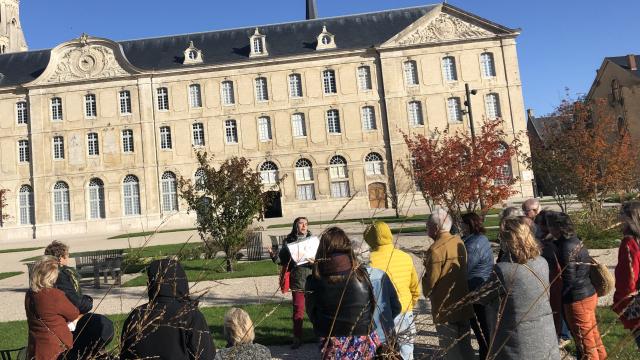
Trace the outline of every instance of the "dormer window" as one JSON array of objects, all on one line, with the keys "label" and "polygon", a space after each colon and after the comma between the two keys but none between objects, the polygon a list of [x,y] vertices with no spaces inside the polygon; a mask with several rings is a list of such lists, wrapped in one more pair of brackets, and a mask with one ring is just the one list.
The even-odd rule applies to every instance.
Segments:
[{"label": "dormer window", "polygon": [[322,31],[319,35],[317,41],[317,45],[316,50],[333,49],[337,48],[336,47],[335,40],[335,36],[327,31],[327,30],[326,26],[323,26],[323,30]]},{"label": "dormer window", "polygon": [[267,56],[268,54],[266,43],[266,36],[260,33],[258,28],[256,28],[254,34],[250,37],[250,41],[251,49],[250,57]]},{"label": "dormer window", "polygon": [[189,46],[184,52],[184,59],[183,64],[187,65],[190,64],[195,64],[202,63],[203,61],[202,55],[202,51],[196,48],[194,45],[193,41],[189,41]]}]

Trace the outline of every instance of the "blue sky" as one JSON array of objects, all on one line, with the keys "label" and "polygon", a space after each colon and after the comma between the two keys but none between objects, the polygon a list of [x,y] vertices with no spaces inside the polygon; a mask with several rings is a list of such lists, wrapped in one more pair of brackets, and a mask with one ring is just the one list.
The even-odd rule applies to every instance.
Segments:
[{"label": "blue sky", "polygon": [[[484,0],[450,0],[451,4],[506,26],[522,29],[518,47],[526,108],[533,108],[538,116],[550,112],[565,94],[565,86],[574,95],[587,92],[604,57],[640,53],[640,46],[634,21],[640,13],[640,1],[633,0]],[[22,0],[21,5],[21,20],[30,49],[51,48],[64,41],[78,37],[83,31],[91,35],[121,40],[293,21],[303,19],[305,15],[305,0],[253,0],[237,1],[215,0],[188,0],[178,1],[156,0],[110,0],[106,1],[50,0]],[[430,4],[430,0],[318,0],[319,15],[324,17]]]}]

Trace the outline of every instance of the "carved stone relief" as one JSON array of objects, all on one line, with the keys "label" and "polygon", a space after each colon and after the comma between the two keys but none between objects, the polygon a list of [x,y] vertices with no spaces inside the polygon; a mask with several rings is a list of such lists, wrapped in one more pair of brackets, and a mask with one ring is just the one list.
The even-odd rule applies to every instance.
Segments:
[{"label": "carved stone relief", "polygon": [[58,64],[53,74],[49,76],[45,82],[49,83],[54,82],[58,82],[73,81],[91,79],[108,78],[118,76],[125,76],[129,74],[118,63],[115,57],[113,50],[107,47],[99,45],[89,45],[83,42],[83,46],[74,48],[67,49],[58,59]]},{"label": "carved stone relief", "polygon": [[445,13],[441,13],[427,24],[429,25],[419,28],[397,41],[399,45],[411,45],[425,43],[436,43],[454,40],[461,40],[483,38],[493,36],[494,34],[475,25],[469,23]]}]

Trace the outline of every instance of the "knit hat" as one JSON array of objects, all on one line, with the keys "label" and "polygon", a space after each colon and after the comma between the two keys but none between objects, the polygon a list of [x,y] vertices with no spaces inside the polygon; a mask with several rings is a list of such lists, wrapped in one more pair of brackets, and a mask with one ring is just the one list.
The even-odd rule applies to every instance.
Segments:
[{"label": "knit hat", "polygon": [[370,247],[374,249],[380,246],[392,244],[393,242],[393,237],[390,229],[388,225],[384,222],[374,222],[373,224],[368,226],[365,231],[363,235],[365,240]]}]

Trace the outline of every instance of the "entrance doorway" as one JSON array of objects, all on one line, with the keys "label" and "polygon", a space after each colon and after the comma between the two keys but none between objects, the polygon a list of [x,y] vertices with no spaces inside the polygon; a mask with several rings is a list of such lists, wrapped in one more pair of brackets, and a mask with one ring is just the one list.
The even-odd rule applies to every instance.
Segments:
[{"label": "entrance doorway", "polygon": [[369,184],[368,188],[368,192],[370,204],[370,208],[375,209],[381,209],[388,208],[387,201],[386,185],[383,183],[377,182]]},{"label": "entrance doorway", "polygon": [[265,203],[264,218],[271,218],[282,217],[282,213],[281,194],[279,191],[269,191],[265,193]]}]

